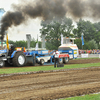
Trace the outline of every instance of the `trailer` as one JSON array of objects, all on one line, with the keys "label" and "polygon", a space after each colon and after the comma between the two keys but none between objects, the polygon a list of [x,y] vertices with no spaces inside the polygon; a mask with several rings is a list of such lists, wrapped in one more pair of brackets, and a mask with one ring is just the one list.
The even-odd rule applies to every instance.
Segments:
[{"label": "trailer", "polygon": [[[24,52],[25,56],[26,54],[27,59],[27,63],[30,63],[28,62],[33,63],[32,65],[38,64],[43,65],[49,65],[54,64],[54,57],[53,52],[56,50],[53,50],[53,51],[49,53],[49,51],[47,50],[36,50],[38,51],[33,50],[33,51]],[[59,54],[59,58],[58,63],[62,64],[63,63],[68,63],[69,59],[69,54],[68,54],[62,53],[64,54]],[[30,57],[29,58],[29,56],[30,56]],[[32,57],[33,57],[33,58],[32,59]],[[32,60],[33,59],[35,60]]]}]

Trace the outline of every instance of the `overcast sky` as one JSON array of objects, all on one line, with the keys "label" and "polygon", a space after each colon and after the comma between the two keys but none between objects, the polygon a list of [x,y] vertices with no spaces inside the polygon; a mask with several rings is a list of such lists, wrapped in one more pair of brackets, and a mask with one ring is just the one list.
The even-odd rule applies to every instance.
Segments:
[{"label": "overcast sky", "polygon": [[[76,27],[76,19],[77,21],[81,18],[87,20],[89,20],[93,22],[95,21],[99,21],[100,20],[100,16],[99,11],[100,13],[100,7],[99,0],[95,0],[97,2],[90,2],[94,0],[90,0],[89,1],[88,3],[88,0],[61,0],[63,1],[57,0],[53,0],[46,2],[46,0],[42,0],[42,3],[41,2],[41,0],[37,0],[36,1],[34,4],[34,0],[29,0],[32,1],[26,0],[22,0],[22,3],[21,0],[0,0],[0,8],[4,8],[5,11],[11,11],[13,10],[11,5],[14,4],[18,4],[17,6],[15,5],[12,6],[16,9],[15,10],[24,12],[24,16],[27,17],[28,16],[29,18],[37,18],[35,19],[27,19],[27,22],[25,18],[25,21],[23,21],[28,23],[21,24],[18,26],[19,23],[14,25],[18,25],[16,26],[17,27],[13,26],[8,29],[8,38],[11,40],[16,41],[22,40],[26,40],[26,34],[31,34],[31,37],[37,40],[37,33],[39,37],[40,35],[40,31],[39,31],[41,28],[40,23],[42,22],[36,17],[39,17],[46,20],[47,19],[52,18],[52,16],[62,17],[66,15],[66,16],[72,18],[74,20],[74,24]],[[20,21],[22,23],[23,23],[22,21],[21,17],[16,17],[21,19],[21,20],[17,20]],[[40,2],[42,6],[42,10],[41,7]],[[39,40],[42,40],[39,38],[38,36]],[[8,16],[5,17],[9,18]],[[25,5],[26,3],[27,5],[27,6]],[[11,23],[8,21],[7,21],[7,22]],[[67,1],[69,2],[64,2]],[[22,5],[19,4],[21,3]],[[20,13],[15,13],[18,14]],[[29,1],[27,2],[25,1]],[[31,1],[32,3],[31,5]],[[35,4],[36,3],[36,7]],[[22,6],[23,4],[23,8]],[[9,25],[8,23],[7,25]],[[60,2],[57,2],[58,1]],[[25,15],[28,15],[26,16]]]},{"label": "overcast sky", "polygon": [[[8,37],[10,40],[17,41],[22,40],[26,40],[26,34],[30,33],[32,38],[34,37],[36,41],[37,37],[37,33],[38,35],[38,39],[41,40],[39,37],[40,35],[39,29],[41,28],[40,23],[41,22],[38,18],[33,20],[28,20],[28,22],[30,22],[25,25],[22,24],[16,27],[13,26],[12,28],[9,28],[8,33]],[[11,6],[13,3],[16,4],[18,3],[18,0],[0,0],[0,8],[4,8],[4,9],[6,12],[10,10],[12,10],[11,7]]]}]

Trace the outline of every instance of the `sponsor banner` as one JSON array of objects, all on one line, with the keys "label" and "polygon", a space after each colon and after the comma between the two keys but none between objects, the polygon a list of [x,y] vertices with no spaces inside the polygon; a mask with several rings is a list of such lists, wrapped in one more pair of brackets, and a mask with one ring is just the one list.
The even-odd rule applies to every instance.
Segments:
[{"label": "sponsor banner", "polygon": [[88,58],[88,54],[81,54],[81,58]]},{"label": "sponsor banner", "polygon": [[59,54],[59,58],[65,57],[69,57],[69,55],[67,54]]}]

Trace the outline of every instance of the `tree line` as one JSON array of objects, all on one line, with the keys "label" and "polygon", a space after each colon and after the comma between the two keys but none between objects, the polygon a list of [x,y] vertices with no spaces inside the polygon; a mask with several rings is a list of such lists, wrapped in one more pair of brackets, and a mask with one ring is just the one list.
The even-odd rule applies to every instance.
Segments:
[{"label": "tree line", "polygon": [[[45,45],[46,43],[46,49],[51,50],[58,49],[58,48],[61,44],[61,35],[62,33],[64,37],[68,37],[77,38],[75,41],[75,45],[76,43],[79,49],[82,49],[81,33],[82,34],[83,32],[84,42],[83,48],[84,50],[89,49],[100,49],[100,22],[93,23],[90,21],[86,21],[82,19],[78,19],[80,20],[76,22],[74,22],[76,25],[73,24],[73,19],[65,17],[60,19],[55,18],[51,21],[52,20],[48,21],[41,21],[41,24],[42,28],[40,29],[41,37],[43,36],[41,35],[45,35],[45,41],[46,39]],[[18,47],[26,47],[27,49],[27,41],[17,41],[15,42],[10,40],[9,43],[12,44],[13,44]],[[30,47],[34,48],[36,46],[36,42],[34,38],[31,40]],[[39,45],[39,49],[41,46],[41,41],[39,41],[38,43]]]},{"label": "tree line", "polygon": [[93,23],[89,21],[86,21],[82,19],[78,19],[80,20],[76,22],[76,26],[74,25],[73,24],[73,20],[71,18],[67,18],[65,17],[61,19],[60,20],[56,19],[46,22],[48,21],[42,21],[41,24],[42,28],[40,29],[40,33],[45,35],[46,37],[46,48],[50,50],[57,49],[60,44],[61,39],[61,35],[62,33],[64,37],[68,37],[77,38],[75,41],[75,45],[76,43],[78,47],[80,49],[82,49],[81,33],[82,34],[83,32],[84,36],[83,35],[84,39],[84,44],[83,49],[100,49],[100,22]]},{"label": "tree line", "polygon": [[[23,47],[27,48],[27,41],[24,40],[16,41],[9,40],[9,44],[12,44],[16,47]],[[37,41],[33,38],[30,43],[30,48],[35,48],[36,46]],[[38,41],[38,47],[41,48],[41,41]]]}]

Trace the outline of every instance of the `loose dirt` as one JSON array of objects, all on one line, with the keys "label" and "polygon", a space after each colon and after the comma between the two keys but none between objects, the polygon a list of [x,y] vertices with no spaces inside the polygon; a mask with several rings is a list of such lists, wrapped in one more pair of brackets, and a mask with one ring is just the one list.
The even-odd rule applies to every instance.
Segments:
[{"label": "loose dirt", "polygon": [[74,70],[68,70],[56,72],[55,72],[37,73],[25,75],[14,75],[10,76],[0,77],[0,100],[51,100],[56,99],[69,97],[78,96],[86,94],[95,93],[100,92],[100,70],[99,66],[98,68],[93,67],[95,68],[80,69]]},{"label": "loose dirt", "polygon": [[68,64],[79,64],[92,63],[96,63],[100,62],[100,58],[94,58],[92,59],[81,59],[69,60]]}]

